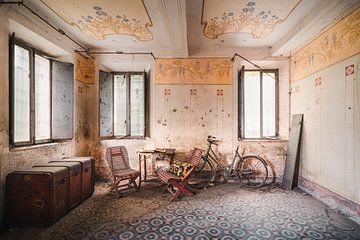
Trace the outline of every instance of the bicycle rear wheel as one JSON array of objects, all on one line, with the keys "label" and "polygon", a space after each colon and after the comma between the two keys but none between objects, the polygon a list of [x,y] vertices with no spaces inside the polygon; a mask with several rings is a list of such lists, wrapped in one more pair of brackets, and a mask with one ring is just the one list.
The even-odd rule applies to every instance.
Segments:
[{"label": "bicycle rear wheel", "polygon": [[195,170],[193,176],[190,180],[190,182],[193,182],[192,187],[201,189],[205,189],[209,187],[209,186],[214,180],[215,176],[215,172],[213,164],[208,160],[204,158],[203,157],[202,161]]},{"label": "bicycle rear wheel", "polygon": [[242,161],[239,162],[236,173],[237,177],[240,182],[248,187],[253,188],[257,188],[263,186],[267,180],[268,174],[267,164],[266,164],[265,160],[260,157],[254,155],[251,155],[243,157]]}]

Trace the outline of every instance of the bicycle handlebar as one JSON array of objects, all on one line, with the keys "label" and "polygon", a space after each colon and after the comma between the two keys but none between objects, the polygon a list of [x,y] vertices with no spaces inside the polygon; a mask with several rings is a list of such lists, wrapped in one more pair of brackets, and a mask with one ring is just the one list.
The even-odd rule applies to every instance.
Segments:
[{"label": "bicycle handlebar", "polygon": [[220,141],[216,139],[216,137],[209,135],[207,137],[207,141],[210,143],[215,145],[218,146],[218,144]]}]

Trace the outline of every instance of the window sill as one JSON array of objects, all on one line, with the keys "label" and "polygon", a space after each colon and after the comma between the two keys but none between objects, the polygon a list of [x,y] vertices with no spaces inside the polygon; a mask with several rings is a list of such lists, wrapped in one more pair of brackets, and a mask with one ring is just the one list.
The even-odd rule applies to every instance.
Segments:
[{"label": "window sill", "polygon": [[100,141],[105,141],[120,140],[148,140],[151,138],[145,137],[102,137],[101,136]]},{"label": "window sill", "polygon": [[41,143],[32,145],[16,146],[10,146],[10,152],[14,152],[28,150],[40,148],[47,147],[51,147],[65,143],[71,142],[72,139],[67,139],[69,140],[64,140],[53,142]]},{"label": "window sill", "polygon": [[239,142],[287,142],[288,140],[289,139],[273,138],[262,138],[260,139],[238,139]]}]

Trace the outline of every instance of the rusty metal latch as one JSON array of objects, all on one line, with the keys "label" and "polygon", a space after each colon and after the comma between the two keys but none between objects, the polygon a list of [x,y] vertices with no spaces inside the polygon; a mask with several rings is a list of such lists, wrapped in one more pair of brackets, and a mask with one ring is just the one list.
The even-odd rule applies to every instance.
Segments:
[{"label": "rusty metal latch", "polygon": [[43,208],[44,206],[44,200],[42,199],[33,199],[33,206],[37,208]]},{"label": "rusty metal latch", "polygon": [[30,182],[31,180],[31,176],[29,175],[25,175],[23,178],[24,182]]}]

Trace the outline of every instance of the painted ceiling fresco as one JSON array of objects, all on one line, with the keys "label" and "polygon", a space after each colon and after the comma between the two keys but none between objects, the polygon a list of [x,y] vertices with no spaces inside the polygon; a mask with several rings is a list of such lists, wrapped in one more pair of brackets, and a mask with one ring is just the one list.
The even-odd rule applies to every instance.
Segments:
[{"label": "painted ceiling fresco", "polygon": [[219,5],[219,0],[204,0],[203,4],[202,23],[204,26],[204,30],[203,30],[205,37],[212,39],[216,38],[221,35],[229,33],[249,33],[255,38],[260,38],[272,33],[276,25],[285,21],[299,3],[301,0],[252,0],[221,0],[221,8]]},{"label": "painted ceiling fresco", "polygon": [[69,24],[76,26],[85,34],[91,38],[99,40],[104,40],[108,35],[115,34],[120,34],[133,36],[140,41],[149,41],[153,39],[153,35],[148,28],[153,25],[142,0],[115,0],[94,0],[90,1],[86,0],[41,0],[44,4]]}]

